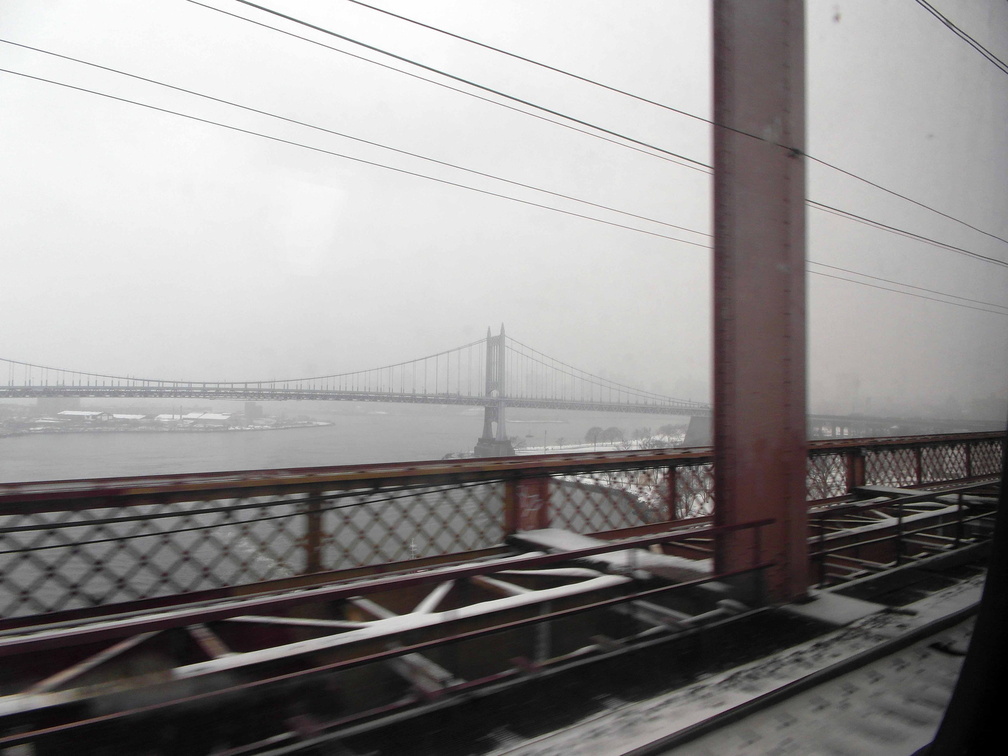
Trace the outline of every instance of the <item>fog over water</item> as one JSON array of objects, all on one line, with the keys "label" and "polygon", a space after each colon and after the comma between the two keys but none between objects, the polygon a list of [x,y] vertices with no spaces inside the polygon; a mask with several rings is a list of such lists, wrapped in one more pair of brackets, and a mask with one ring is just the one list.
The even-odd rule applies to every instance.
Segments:
[{"label": "fog over water", "polygon": [[[83,432],[50,433],[0,437],[0,482],[16,482],[175,473],[347,465],[436,459],[471,452],[482,430],[483,408],[439,408],[376,404],[351,404],[289,403],[263,403],[266,413],[293,416],[303,414],[332,425],[276,430],[239,431]],[[621,428],[629,439],[635,430],[685,422],[683,418],[656,416],[514,410],[509,413],[508,435],[527,446],[552,450],[584,441],[587,430],[593,426]]]}]

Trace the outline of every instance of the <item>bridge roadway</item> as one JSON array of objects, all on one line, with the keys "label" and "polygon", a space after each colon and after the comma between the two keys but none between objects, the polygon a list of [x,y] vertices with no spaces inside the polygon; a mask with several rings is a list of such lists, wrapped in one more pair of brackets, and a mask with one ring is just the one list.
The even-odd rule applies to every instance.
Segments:
[{"label": "bridge roadway", "polygon": [[90,398],[180,399],[266,401],[343,401],[397,403],[484,407],[502,404],[510,408],[523,408],[654,414],[660,415],[710,417],[712,411],[710,405],[690,402],[643,402],[571,399],[527,396],[490,397],[457,393],[427,393],[372,390],[359,391],[264,387],[253,384],[209,384],[194,383],[160,386],[81,386],[59,385],[30,386],[0,386],[0,398],[40,398],[55,397]]}]

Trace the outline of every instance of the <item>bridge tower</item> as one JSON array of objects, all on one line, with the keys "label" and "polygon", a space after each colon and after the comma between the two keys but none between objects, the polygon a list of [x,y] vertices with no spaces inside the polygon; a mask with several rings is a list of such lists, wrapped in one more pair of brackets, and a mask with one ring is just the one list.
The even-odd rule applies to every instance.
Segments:
[{"label": "bridge tower", "polygon": [[474,452],[475,457],[490,457],[513,456],[515,452],[512,444],[506,435],[505,420],[506,386],[506,358],[505,333],[503,323],[499,335],[494,337],[488,327],[486,346],[486,373],[484,425],[482,435],[478,440]]}]

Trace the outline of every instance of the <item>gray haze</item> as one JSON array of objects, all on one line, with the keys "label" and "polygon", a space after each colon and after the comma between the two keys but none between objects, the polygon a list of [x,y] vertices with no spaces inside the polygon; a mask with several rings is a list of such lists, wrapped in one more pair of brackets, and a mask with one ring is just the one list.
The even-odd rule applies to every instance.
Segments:
[{"label": "gray haze", "polygon": [[[147,377],[222,380],[285,378],[374,367],[459,346],[504,323],[511,336],[580,368],[683,398],[710,398],[710,253],[706,249],[533,207],[0,72],[0,356],[58,367]],[[451,163],[709,233],[710,177],[180,0],[0,0],[0,36]],[[1008,239],[1008,78],[911,0],[809,1],[808,6],[808,152]],[[812,411],[983,411],[1003,416],[1008,389],[1008,270],[809,209],[809,259],[1001,306],[997,315],[810,275],[809,282],[809,398]],[[612,2],[505,0],[373,0],[375,4],[701,116],[710,117],[710,7],[701,0]],[[709,126],[341,2],[262,0],[272,8],[703,162],[710,162]],[[37,76],[700,243],[707,238],[508,185],[1,43],[0,67]],[[1008,246],[816,164],[809,164],[809,197],[1003,261]],[[1000,0],[943,0],[934,4],[1003,60],[1008,59],[1008,5]],[[414,72],[413,68],[225,0],[206,3]]]}]

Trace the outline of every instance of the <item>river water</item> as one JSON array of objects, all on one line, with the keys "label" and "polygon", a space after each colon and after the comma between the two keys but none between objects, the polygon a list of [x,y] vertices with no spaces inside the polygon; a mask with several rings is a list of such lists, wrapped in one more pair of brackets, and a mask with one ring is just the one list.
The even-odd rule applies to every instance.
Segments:
[{"label": "river water", "polygon": [[[30,434],[0,437],[0,483],[137,475],[343,465],[440,459],[446,455],[472,451],[482,430],[483,408],[368,404],[294,403],[264,403],[266,415],[303,415],[332,425],[276,430],[238,431],[92,432]],[[636,428],[681,422],[681,418],[530,410],[510,410],[506,432],[529,446],[556,451],[558,443],[569,444],[584,441],[586,431],[593,426],[622,428],[628,438]],[[212,411],[241,411],[240,403],[222,403]],[[124,409],[99,407],[116,413]]]}]

